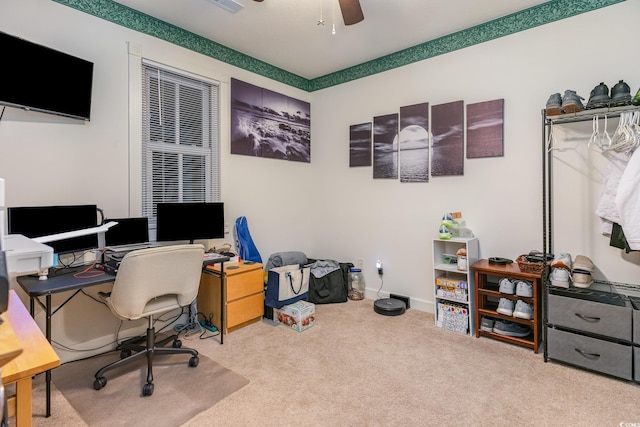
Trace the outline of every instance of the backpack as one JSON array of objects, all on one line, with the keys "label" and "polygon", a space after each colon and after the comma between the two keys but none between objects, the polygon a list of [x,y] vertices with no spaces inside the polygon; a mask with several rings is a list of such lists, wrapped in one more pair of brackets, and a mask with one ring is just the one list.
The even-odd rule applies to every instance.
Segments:
[{"label": "backpack", "polygon": [[240,259],[245,260],[262,263],[262,259],[258,250],[254,243],[248,228],[248,223],[246,217],[242,216],[236,219],[234,231],[235,231],[235,238],[236,246]]}]

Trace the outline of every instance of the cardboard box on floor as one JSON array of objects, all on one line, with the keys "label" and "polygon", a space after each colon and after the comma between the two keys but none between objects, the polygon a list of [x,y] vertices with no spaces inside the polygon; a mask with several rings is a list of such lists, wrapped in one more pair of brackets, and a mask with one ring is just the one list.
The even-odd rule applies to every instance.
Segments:
[{"label": "cardboard box on floor", "polygon": [[305,301],[298,301],[292,304],[284,306],[279,309],[273,309],[273,321],[277,323],[295,330],[301,332],[315,325],[315,304]]}]

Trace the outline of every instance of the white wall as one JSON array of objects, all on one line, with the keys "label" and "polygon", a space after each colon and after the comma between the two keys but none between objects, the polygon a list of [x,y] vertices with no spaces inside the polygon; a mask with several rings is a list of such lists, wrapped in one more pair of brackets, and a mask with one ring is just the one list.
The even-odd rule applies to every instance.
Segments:
[{"label": "white wall", "polygon": [[[433,312],[431,246],[444,211],[461,211],[480,241],[481,257],[502,256],[511,257],[542,247],[541,138],[541,110],[550,94],[574,88],[584,97],[602,80],[611,87],[622,78],[636,91],[640,85],[640,58],[626,41],[639,39],[640,30],[633,19],[640,15],[640,2],[630,1],[314,93],[306,93],[47,0],[4,0],[0,5],[0,30],[85,58],[96,63],[91,123],[85,123],[7,108],[0,123],[0,176],[6,180],[6,206],[96,203],[110,216],[134,215],[137,208],[129,205],[129,111],[127,42],[140,47],[142,56],[222,82],[222,143],[223,199],[229,224],[238,216],[247,215],[254,240],[265,259],[275,251],[302,250],[312,257],[352,261],[364,257],[368,297],[374,298],[381,285],[374,268],[376,258],[384,261],[385,273],[381,294],[393,292],[410,296],[414,308]],[[465,160],[464,176],[431,178],[429,183],[401,183],[397,180],[373,180],[371,168],[348,168],[349,126],[418,102],[437,104],[464,99],[466,104],[500,98],[505,98],[505,157]],[[307,164],[229,155],[229,130],[223,126],[229,119],[229,79],[233,77],[312,103],[312,164]],[[82,295],[54,316],[54,339],[74,348],[90,348],[110,341],[117,325],[110,314]],[[609,244],[597,235],[590,239],[593,245],[581,247],[570,243],[585,230],[570,228],[571,236],[556,243],[565,245],[571,253],[590,255],[610,280],[632,280],[640,262],[636,256],[621,257],[619,251],[595,250]],[[582,191],[566,191],[566,200],[584,200]],[[58,349],[63,360],[87,356]],[[584,208],[581,213],[588,216],[592,210]]]},{"label": "white wall", "polygon": [[[533,249],[542,249],[542,147],[541,112],[550,94],[572,88],[585,98],[600,81],[611,87],[622,78],[630,85],[634,95],[640,86],[640,59],[628,41],[638,39],[640,30],[634,20],[640,13],[640,1],[623,3],[554,23],[321,91],[313,94],[313,160],[323,167],[315,172],[327,203],[316,212],[328,226],[315,229],[316,252],[346,259],[364,258],[368,296],[374,298],[381,284],[375,270],[375,259],[383,259],[385,267],[382,293],[393,292],[411,296],[413,306],[433,312],[432,238],[436,238],[441,216],[445,211],[460,211],[479,240],[481,257],[500,256],[514,258]],[[371,121],[374,116],[398,112],[401,106],[424,102],[434,105],[462,99],[467,104],[504,97],[504,157],[465,160],[463,177],[431,177],[430,183],[402,183],[398,180],[372,179],[372,168],[348,168],[349,125]],[[640,262],[638,254],[622,257],[619,250],[608,247],[608,240],[593,229],[558,227],[555,236],[568,231],[555,245],[556,252],[589,255],[608,280],[637,282]],[[570,205],[580,203],[581,208],[566,218],[574,224],[578,215],[593,221],[595,206],[584,206],[586,198],[582,187],[569,186],[557,195]],[[602,174],[591,179],[591,192],[600,193]],[[587,144],[592,123],[586,123],[587,134],[581,140]],[[588,230],[589,244],[577,245]],[[597,201],[597,196],[588,198],[592,204]],[[616,129],[611,121],[610,132]]]}]

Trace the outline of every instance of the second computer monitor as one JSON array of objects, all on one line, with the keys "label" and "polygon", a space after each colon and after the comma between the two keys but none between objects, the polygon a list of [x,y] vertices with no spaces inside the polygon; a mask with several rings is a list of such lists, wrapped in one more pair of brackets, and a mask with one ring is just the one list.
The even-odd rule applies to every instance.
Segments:
[{"label": "second computer monitor", "polygon": [[135,217],[133,218],[112,218],[105,220],[105,223],[113,221],[118,223],[116,225],[111,227],[105,234],[105,242],[106,246],[115,246],[136,244],[149,242],[149,234],[148,217]]},{"label": "second computer monitor", "polygon": [[222,202],[213,202],[203,203],[186,202],[182,203],[157,203],[157,230],[156,228],[157,241],[188,241],[224,238],[224,206]]}]

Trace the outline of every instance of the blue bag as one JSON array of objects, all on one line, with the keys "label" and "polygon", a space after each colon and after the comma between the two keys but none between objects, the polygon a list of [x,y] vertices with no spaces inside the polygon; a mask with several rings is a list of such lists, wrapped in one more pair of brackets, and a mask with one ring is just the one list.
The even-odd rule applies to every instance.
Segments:
[{"label": "blue bag", "polygon": [[245,260],[262,263],[262,259],[258,250],[254,243],[248,228],[248,223],[246,217],[242,216],[236,219],[234,230],[235,232],[236,247],[241,260]]}]

